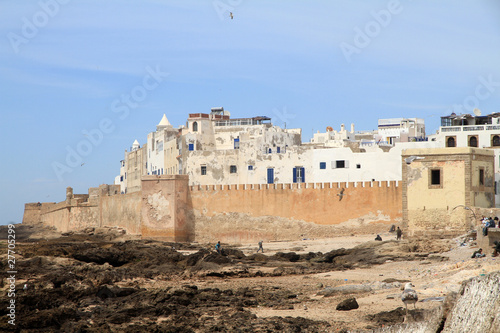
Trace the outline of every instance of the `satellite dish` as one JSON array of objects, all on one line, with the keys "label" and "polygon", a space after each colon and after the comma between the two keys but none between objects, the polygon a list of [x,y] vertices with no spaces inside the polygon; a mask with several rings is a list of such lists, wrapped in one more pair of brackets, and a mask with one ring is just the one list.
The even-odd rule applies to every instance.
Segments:
[{"label": "satellite dish", "polygon": [[477,108],[475,108],[474,107],[473,112],[476,116],[481,116],[481,110]]}]

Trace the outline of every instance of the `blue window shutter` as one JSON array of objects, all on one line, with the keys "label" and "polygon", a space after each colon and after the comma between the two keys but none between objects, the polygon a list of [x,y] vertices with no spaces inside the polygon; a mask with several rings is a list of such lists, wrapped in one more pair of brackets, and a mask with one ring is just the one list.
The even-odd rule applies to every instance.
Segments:
[{"label": "blue window shutter", "polygon": [[272,168],[268,168],[267,171],[267,179],[268,177],[267,182],[269,184],[273,184],[274,182],[274,169]]},{"label": "blue window shutter", "polygon": [[305,183],[305,168],[301,168],[302,180],[303,183]]},{"label": "blue window shutter", "polygon": [[277,147],[277,153],[280,153],[280,147]]},{"label": "blue window shutter", "polygon": [[293,168],[293,183],[296,183],[297,181],[297,174],[296,170],[297,172],[296,168]]},{"label": "blue window shutter", "polygon": [[190,143],[189,146],[189,151],[193,151],[194,149],[194,144]]}]

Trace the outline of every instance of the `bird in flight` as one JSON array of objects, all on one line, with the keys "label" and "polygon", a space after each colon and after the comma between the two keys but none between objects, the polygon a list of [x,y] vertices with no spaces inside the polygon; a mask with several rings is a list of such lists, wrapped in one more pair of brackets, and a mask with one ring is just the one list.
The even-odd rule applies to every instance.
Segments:
[{"label": "bird in flight", "polygon": [[336,195],[339,196],[339,201],[341,201],[344,195],[345,188],[343,188],[339,191],[341,192]]},{"label": "bird in flight", "polygon": [[416,291],[411,288],[415,286],[410,282],[411,283],[406,283],[404,290],[401,296],[401,299],[405,305],[406,309],[406,314],[405,321],[408,315],[408,304],[414,304],[415,310],[416,308],[416,303],[418,300],[418,295]]}]

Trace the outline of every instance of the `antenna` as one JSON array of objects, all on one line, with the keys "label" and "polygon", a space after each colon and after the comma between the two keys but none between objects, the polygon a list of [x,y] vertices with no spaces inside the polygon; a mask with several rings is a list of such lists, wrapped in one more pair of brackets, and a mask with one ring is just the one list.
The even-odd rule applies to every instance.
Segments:
[{"label": "antenna", "polygon": [[473,112],[476,116],[481,116],[481,110],[477,108],[475,108],[474,107]]}]

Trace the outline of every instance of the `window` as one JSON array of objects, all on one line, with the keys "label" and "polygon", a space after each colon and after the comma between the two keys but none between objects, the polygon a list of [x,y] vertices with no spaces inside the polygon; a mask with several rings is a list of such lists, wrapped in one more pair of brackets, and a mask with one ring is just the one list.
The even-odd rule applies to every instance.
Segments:
[{"label": "window", "polygon": [[239,138],[235,138],[237,139],[234,139],[234,149],[239,149],[240,147],[240,143]]},{"label": "window", "polygon": [[272,149],[270,147],[268,150],[269,155],[270,154],[272,153]]},{"label": "window", "polygon": [[237,169],[236,165],[231,165],[230,168],[230,173],[237,173]]},{"label": "window", "polygon": [[191,142],[188,146],[188,150],[190,151],[194,151],[194,144],[192,143]]},{"label": "window", "polygon": [[304,168],[299,166],[300,167],[297,167],[293,168],[293,183],[304,183],[305,181],[305,170]]},{"label": "window", "polygon": [[198,130],[198,123],[196,122],[194,122],[192,126],[193,128],[193,132],[197,132]]},{"label": "window", "polygon": [[345,160],[335,160],[337,161],[332,161],[332,168],[348,168],[349,162]]},{"label": "window", "polygon": [[443,176],[442,169],[440,168],[432,168],[434,169],[429,169],[429,187],[430,189],[434,189],[443,188]]},{"label": "window", "polygon": [[440,170],[431,170],[431,185],[440,185]]},{"label": "window", "polygon": [[120,178],[121,183],[122,181],[123,183],[124,178],[122,175]]},{"label": "window", "polygon": [[326,162],[320,162],[319,168],[322,169],[326,169]]},{"label": "window", "polygon": [[280,153],[281,150],[280,147],[277,147],[277,153]]},{"label": "window", "polygon": [[248,170],[251,171],[253,170],[253,165],[248,165]]},{"label": "window", "polygon": [[479,184],[480,186],[484,186],[484,168],[480,168],[479,171]]},{"label": "window", "polygon": [[478,141],[477,136],[469,136],[469,147],[478,147]]},{"label": "window", "polygon": [[454,136],[451,136],[446,138],[446,147],[456,147],[456,141]]},{"label": "window", "polygon": [[451,126],[452,124],[452,120],[449,118],[441,118],[441,126]]},{"label": "window", "polygon": [[205,175],[207,174],[207,170],[205,165],[202,165],[201,168],[201,175]]},{"label": "window", "polygon": [[274,168],[268,168],[267,171],[267,184],[273,184],[274,182]]},{"label": "window", "polygon": [[361,168],[361,165],[360,164],[356,164],[356,168],[359,169]]}]

